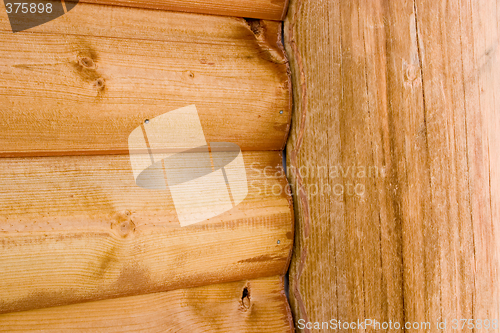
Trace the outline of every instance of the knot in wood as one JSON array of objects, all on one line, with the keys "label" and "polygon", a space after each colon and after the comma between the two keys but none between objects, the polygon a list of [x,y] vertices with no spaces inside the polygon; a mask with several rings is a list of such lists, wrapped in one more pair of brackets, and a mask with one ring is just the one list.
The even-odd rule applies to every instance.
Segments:
[{"label": "knot in wood", "polygon": [[134,232],[135,230],[135,225],[132,220],[130,211],[125,211],[123,212],[117,213],[115,217],[115,221],[112,223],[111,228],[117,232],[120,236],[124,238],[128,236]]},{"label": "knot in wood", "polygon": [[241,305],[244,310],[248,310],[250,307],[251,306],[250,295],[248,287],[246,287],[243,289],[241,301]]},{"label": "knot in wood", "polygon": [[96,67],[96,66],[94,62],[91,58],[87,57],[80,57],[78,62],[82,67],[90,69],[95,69]]},{"label": "knot in wood", "polygon": [[410,64],[406,69],[406,74],[405,72],[406,80],[412,82],[417,79],[418,75],[418,70],[417,66],[413,65]]},{"label": "knot in wood", "polygon": [[96,88],[100,90],[104,89],[104,85],[105,85],[104,79],[100,78],[98,78],[95,82],[95,84]]}]

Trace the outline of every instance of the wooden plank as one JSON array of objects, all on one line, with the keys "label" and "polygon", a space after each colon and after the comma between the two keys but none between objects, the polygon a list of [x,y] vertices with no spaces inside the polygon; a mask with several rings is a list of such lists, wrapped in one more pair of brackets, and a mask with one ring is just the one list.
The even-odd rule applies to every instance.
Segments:
[{"label": "wooden plank", "polygon": [[[385,81],[384,39],[382,14],[383,10],[378,2],[347,2],[293,1],[285,24],[285,37],[294,76],[294,113],[287,154],[291,182],[296,201],[297,230],[293,258],[290,270],[290,299],[298,331],[309,332],[323,331],[313,325],[305,326],[305,322],[327,322],[331,319],[350,323],[372,318],[380,322],[403,321],[401,246],[398,213],[391,198],[390,179],[385,178],[384,167],[390,172],[391,158],[384,133],[386,116],[387,99],[372,87],[373,81],[383,85]],[[367,68],[376,69],[367,73]],[[367,327],[368,332],[376,331]]]},{"label": "wooden plank", "polygon": [[27,32],[11,33],[6,13],[0,13],[0,133],[0,157],[90,154],[127,154],[127,138],[131,131],[148,119],[188,105],[196,105],[208,141],[224,141],[236,143],[244,150],[281,150],[285,144],[290,118],[290,98],[287,66],[280,40],[280,23],[267,21],[248,22],[242,19],[88,4],[81,4],[58,19],[39,26]]},{"label": "wooden plank", "polygon": [[202,2],[193,0],[80,0],[80,3],[88,3],[112,5],[145,8],[196,13],[218,15],[259,19],[274,20],[280,21],[284,19],[288,4],[288,0],[207,0]]},{"label": "wooden plank", "polygon": [[[433,221],[439,230],[440,248],[441,286],[440,307],[436,308],[435,317],[496,318],[500,316],[500,273],[499,212],[498,199],[500,194],[499,161],[496,153],[500,147],[498,132],[500,128],[500,103],[495,100],[499,98],[500,60],[499,52],[500,32],[500,14],[497,1],[483,1],[454,3],[445,9],[430,1],[421,1],[415,6],[419,35],[428,36],[420,39],[420,47],[422,51],[422,81],[424,93],[429,144],[438,148],[430,152],[432,198],[435,203]],[[428,34],[438,28],[445,34]],[[441,23],[437,25],[436,16]]]},{"label": "wooden plank", "polygon": [[[334,318],[346,323],[368,319],[396,323],[431,323],[430,331],[439,331],[436,322],[446,320],[449,331],[454,319],[493,320],[499,317],[499,213],[498,198],[500,194],[499,157],[500,108],[496,100],[500,91],[499,12],[495,1],[382,1],[327,2],[293,0],[285,24],[285,38],[293,74],[295,107],[287,155],[295,198],[297,222],[296,245],[290,271],[290,291],[292,310],[300,332],[319,331],[298,321],[323,322]],[[379,331],[368,326],[365,331]],[[393,327],[388,332],[402,331]]]},{"label": "wooden plank", "polygon": [[0,332],[166,332],[280,332],[293,332],[293,323],[287,300],[283,290],[282,277],[271,277],[209,286],[101,301],[0,315]]},{"label": "wooden plank", "polygon": [[[0,159],[0,309],[2,313],[183,288],[283,274],[286,272],[292,244],[293,218],[290,198],[286,191],[286,180],[282,171],[281,152],[244,152],[243,157],[247,169],[248,195],[238,206],[203,222],[185,227],[180,227],[170,190],[148,190],[136,186],[128,156],[86,156]],[[201,191],[214,185],[207,181]],[[207,196],[207,203],[219,198]],[[193,203],[193,211],[202,208]]]}]

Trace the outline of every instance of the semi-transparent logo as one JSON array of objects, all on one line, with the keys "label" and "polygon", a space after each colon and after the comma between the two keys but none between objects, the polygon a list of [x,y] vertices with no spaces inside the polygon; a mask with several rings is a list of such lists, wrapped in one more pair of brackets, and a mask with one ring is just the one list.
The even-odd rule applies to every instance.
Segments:
[{"label": "semi-transparent logo", "polygon": [[63,0],[4,0],[5,8],[10,22],[11,28],[14,33],[29,29],[48,22],[63,15],[72,9],[78,4],[79,0],[61,1]]},{"label": "semi-transparent logo", "polygon": [[233,208],[245,199],[248,193],[247,177],[243,157],[239,146],[233,143],[217,142],[207,143],[196,107],[193,105],[175,110],[145,121],[130,134],[128,142],[129,146],[130,159],[136,184],[142,188],[156,190],[169,188],[181,227],[204,221],[221,214]]}]

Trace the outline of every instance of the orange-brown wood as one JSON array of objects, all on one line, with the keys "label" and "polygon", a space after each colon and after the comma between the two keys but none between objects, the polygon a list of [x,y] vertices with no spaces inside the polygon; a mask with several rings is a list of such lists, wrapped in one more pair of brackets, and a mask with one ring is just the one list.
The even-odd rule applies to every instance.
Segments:
[{"label": "orange-brown wood", "polygon": [[[479,331],[476,323],[490,319],[489,331],[496,331],[492,321],[499,319],[499,278],[500,114],[498,101],[500,97],[499,7],[496,0],[465,1],[315,1],[293,0],[286,20],[285,38],[294,77],[295,114],[287,153],[296,202],[297,229],[294,256],[290,270],[291,302],[296,321],[324,322],[334,318],[346,323],[374,319],[380,322],[429,324],[428,328],[408,330],[438,332],[437,321],[447,321],[447,331],[466,330],[457,319],[469,319],[467,331]],[[300,332],[319,332],[299,324]],[[380,330],[366,326],[367,332]],[[401,332],[393,327],[386,332]]]},{"label": "orange-brown wood", "polygon": [[80,0],[80,2],[135,7],[165,10],[197,13],[228,16],[272,20],[283,20],[288,6],[288,0],[207,0],[203,1],[189,0]]},{"label": "orange-brown wood", "polygon": [[278,277],[266,278],[187,289],[87,303],[0,315],[0,332],[160,332],[184,333],[212,332],[274,332],[278,333],[293,332],[293,322],[286,297],[283,292],[282,278]]},{"label": "orange-brown wood", "polygon": [[[13,35],[6,13],[0,10],[0,314],[0,331],[89,331],[234,332],[293,332],[293,324],[281,281],[290,260],[293,237],[293,210],[282,166],[282,151],[288,134],[291,115],[291,83],[288,65],[281,39],[281,21],[287,1],[264,0],[227,2],[84,0],[60,18]],[[181,219],[180,208],[167,172],[172,165],[184,172],[208,176],[195,156],[168,166],[161,155],[166,190],[141,188],[135,168],[141,159],[129,154],[129,148],[143,148],[152,155],[144,155],[148,163],[158,151],[173,148],[163,146],[172,133],[191,149],[188,141],[209,143],[213,173],[224,174],[225,184],[207,176],[204,183],[183,179],[188,185],[181,205],[188,218]],[[152,126],[160,115],[189,106],[199,115],[201,126],[178,121],[167,130]],[[229,142],[239,146],[245,169],[239,169],[234,161],[222,168],[214,165],[217,142]],[[193,220],[208,211],[218,212],[223,190],[232,198],[227,211],[198,223]],[[128,135],[142,128],[136,147]],[[245,172],[246,178],[233,183],[234,177]],[[196,14],[187,12],[248,17],[244,18]]]},{"label": "orange-brown wood", "polygon": [[[0,313],[10,312],[162,291],[283,274],[287,268],[292,244],[293,214],[282,168],[281,152],[244,152],[243,157],[247,171],[248,195],[244,201],[229,211],[200,223],[181,228],[177,218],[176,210],[169,190],[148,190],[136,186],[128,156],[85,156],[0,159],[0,302]],[[214,184],[205,182],[204,187],[209,188]],[[206,200],[219,200],[210,196]],[[194,203],[191,210],[198,209]]]},{"label": "orange-brown wood", "polygon": [[207,141],[234,142],[244,150],[281,150],[287,137],[290,118],[290,84],[287,72],[287,66],[280,40],[280,23],[268,21],[248,22],[244,19],[90,4],[80,4],[71,11],[57,19],[24,32],[12,33],[5,12],[0,13],[0,157],[96,154],[128,154],[127,139],[131,131],[142,124],[145,120],[188,105],[196,104]]}]

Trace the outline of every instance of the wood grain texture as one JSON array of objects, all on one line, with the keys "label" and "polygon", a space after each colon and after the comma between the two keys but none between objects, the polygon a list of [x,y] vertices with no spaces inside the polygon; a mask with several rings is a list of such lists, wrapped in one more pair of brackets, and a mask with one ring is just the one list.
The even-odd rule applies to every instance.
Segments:
[{"label": "wood grain texture", "polygon": [[[285,23],[285,38],[293,73],[295,107],[287,155],[294,192],[297,221],[296,243],[290,271],[292,309],[296,320],[323,322],[335,318],[344,322],[372,319],[382,322],[429,322],[432,326],[429,332],[438,332],[435,322],[447,320],[450,333],[453,319],[499,319],[499,295],[500,157],[500,97],[499,6],[495,0],[467,1],[317,1],[293,0]],[[303,332],[319,332],[323,330],[303,328]],[[365,327],[366,332],[377,331],[370,327]]]},{"label": "wood grain texture", "polygon": [[229,283],[137,296],[22,312],[0,315],[0,332],[177,332],[195,333],[208,332],[293,332],[293,323],[289,306],[283,290],[282,277],[272,277]]},{"label": "wood grain texture", "polygon": [[10,312],[125,296],[134,295],[284,274],[287,269],[292,244],[293,222],[291,199],[285,190],[286,185],[280,152],[244,152],[243,157],[247,170],[249,193],[244,201],[229,211],[200,223],[181,228],[169,190],[149,190],[136,187],[128,156],[85,156],[0,159],[0,291],[0,313]]},{"label": "wood grain texture", "polygon": [[259,19],[274,20],[280,21],[284,19],[288,5],[288,0],[207,0],[203,1],[187,0],[80,0],[80,2],[111,5],[145,8],[196,13],[218,15]]},{"label": "wood grain texture", "polygon": [[24,32],[12,34],[5,11],[0,12],[0,157],[93,154],[127,154],[127,138],[131,131],[148,119],[185,106],[195,104],[199,113],[207,141],[223,141],[236,143],[244,150],[281,150],[285,144],[290,120],[290,82],[287,72],[287,64],[281,44],[280,22],[267,21],[248,22],[244,19],[89,4],[80,4],[71,11],[57,19]]}]

